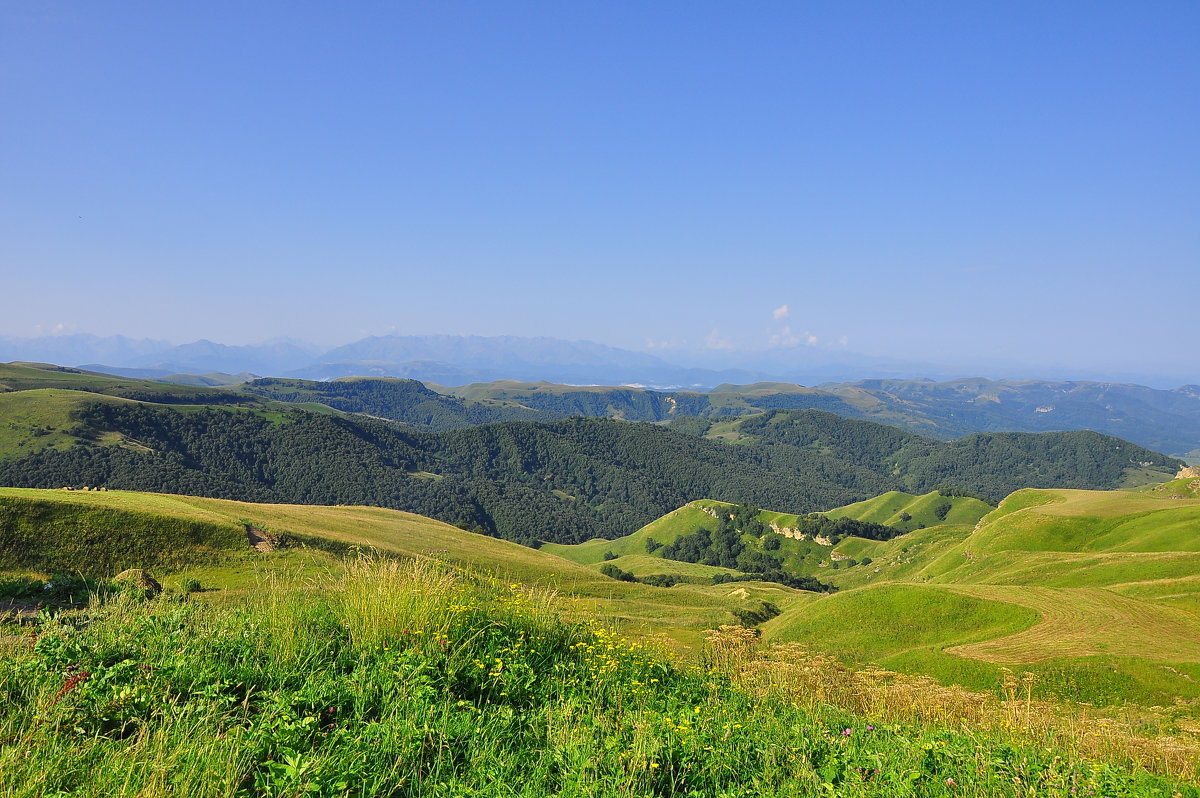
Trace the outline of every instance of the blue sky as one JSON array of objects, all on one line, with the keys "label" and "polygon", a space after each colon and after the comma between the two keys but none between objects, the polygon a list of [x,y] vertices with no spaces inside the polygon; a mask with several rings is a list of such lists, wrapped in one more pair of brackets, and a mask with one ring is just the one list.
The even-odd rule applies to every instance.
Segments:
[{"label": "blue sky", "polygon": [[735,362],[753,349],[792,359],[829,350],[960,364],[974,374],[1004,360],[1097,375],[1143,371],[1200,381],[1193,342],[1200,294],[1200,4],[1192,2],[920,3],[448,3],[72,3],[16,0],[0,7],[0,256],[6,287],[0,334],[26,336],[57,330],[244,344],[283,335],[332,344],[386,332],[544,335],[653,349],[671,359]]}]

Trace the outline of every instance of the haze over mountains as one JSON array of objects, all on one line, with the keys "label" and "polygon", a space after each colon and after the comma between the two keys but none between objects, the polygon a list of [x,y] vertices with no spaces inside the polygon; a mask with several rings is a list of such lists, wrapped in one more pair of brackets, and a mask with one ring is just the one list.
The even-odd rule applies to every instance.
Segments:
[{"label": "haze over mountains", "polygon": [[[996,380],[903,369],[903,364],[889,364],[900,376],[885,379],[889,366],[819,360],[845,353],[817,352],[804,375],[798,360],[790,373],[769,374],[760,369],[717,369],[679,366],[657,356],[589,342],[540,337],[420,336],[374,336],[330,349],[290,338],[234,347],[205,340],[179,345],[157,340],[82,334],[0,339],[0,360],[46,362],[141,379],[156,379],[195,385],[233,385],[264,375],[317,382],[350,377],[390,377],[419,380],[467,401],[498,401],[537,412],[508,414],[504,418],[554,418],[581,415],[661,422],[681,416],[716,417],[778,409],[824,409],[845,417],[875,420],[943,440],[979,432],[1089,429],[1120,437],[1158,451],[1200,460],[1200,385],[1185,385],[1164,389],[1134,384],[1080,380]],[[399,403],[414,401],[409,389],[392,386],[386,390],[406,394]],[[309,385],[302,390],[321,402],[320,391]],[[822,379],[820,371],[843,375],[842,380]],[[396,397],[386,397],[387,406],[396,407]],[[571,386],[627,386],[602,389]]]},{"label": "haze over mountains", "polygon": [[1178,378],[1121,372],[1102,373],[1076,368],[1045,369],[1012,362],[986,361],[955,365],[935,362],[919,353],[911,359],[876,357],[836,348],[796,345],[756,350],[711,349],[699,351],[659,350],[661,354],[635,351],[587,341],[537,336],[393,335],[371,336],[333,348],[291,338],[276,338],[258,344],[230,345],[204,339],[184,344],[155,339],[135,339],[120,335],[103,337],[81,333],[30,337],[0,336],[0,361],[47,362],[148,379],[202,374],[292,377],[319,380],[348,376],[384,376],[408,378],[454,386],[505,379],[584,385],[629,385],[661,389],[709,390],[723,383],[786,382],[808,385],[869,379],[923,379],[946,380],[984,375],[994,378],[1029,379],[1034,377],[1064,381],[1130,382],[1168,389],[1193,380],[1188,369],[1177,370]]}]

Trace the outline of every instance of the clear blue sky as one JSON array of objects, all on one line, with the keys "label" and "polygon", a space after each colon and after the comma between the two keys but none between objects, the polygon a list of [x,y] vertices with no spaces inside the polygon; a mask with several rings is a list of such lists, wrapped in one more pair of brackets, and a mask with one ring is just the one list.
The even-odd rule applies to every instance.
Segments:
[{"label": "clear blue sky", "polygon": [[0,334],[28,336],[51,330],[241,343],[287,335],[330,344],[384,332],[546,335],[673,352],[824,347],[907,358],[975,363],[1001,357],[1038,365],[1196,375],[1200,264],[1200,4],[1194,2],[650,3],[598,2],[105,3],[14,0],[0,6],[0,262],[5,281]]}]

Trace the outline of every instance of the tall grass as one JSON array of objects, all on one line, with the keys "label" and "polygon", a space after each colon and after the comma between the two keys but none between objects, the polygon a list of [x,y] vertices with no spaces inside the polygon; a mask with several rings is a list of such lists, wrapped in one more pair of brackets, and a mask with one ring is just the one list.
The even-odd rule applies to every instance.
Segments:
[{"label": "tall grass", "polygon": [[1029,671],[1018,675],[1006,667],[996,693],[969,690],[956,686],[946,686],[929,677],[907,675],[884,669],[855,669],[828,655],[812,652],[798,643],[762,646],[753,631],[741,627],[727,626],[706,633],[706,653],[709,663],[741,687],[771,700],[784,700],[807,708],[832,707],[884,721],[997,733],[1031,745],[1050,745],[1068,756],[1113,762],[1192,780],[1200,777],[1200,723],[1196,723],[1197,705],[1181,702],[1172,707],[1124,707],[1099,710],[1087,705],[1037,700],[1033,698],[1037,676]]},{"label": "tall grass", "polygon": [[1194,795],[1196,788],[1131,766],[1091,761],[1058,747],[1020,745],[1006,730],[923,723],[868,705],[844,706],[824,699],[799,702],[793,692],[742,687],[756,660],[742,648],[714,646],[705,666],[679,664],[652,647],[626,639],[601,623],[566,624],[555,612],[554,595],[519,585],[457,576],[437,564],[363,560],[348,563],[344,575],[320,584],[268,584],[242,604],[111,598],[83,613],[46,622],[34,634],[9,637],[0,666],[0,794],[10,796],[639,796]]}]

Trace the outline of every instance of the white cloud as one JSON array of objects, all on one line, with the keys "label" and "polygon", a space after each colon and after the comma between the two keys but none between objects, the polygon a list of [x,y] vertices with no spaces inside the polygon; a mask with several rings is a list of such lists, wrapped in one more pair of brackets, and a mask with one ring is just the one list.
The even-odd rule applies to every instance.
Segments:
[{"label": "white cloud", "polygon": [[784,325],[778,332],[771,335],[768,339],[768,347],[789,347],[794,346],[800,343],[800,338],[794,334],[789,325]]},{"label": "white cloud", "polygon": [[815,335],[806,332],[805,335],[805,343],[809,346],[814,346],[818,343],[818,339]]},{"label": "white cloud", "polygon": [[849,342],[847,336],[843,335],[838,339],[839,344],[844,348],[848,346]]},{"label": "white cloud", "polygon": [[772,311],[773,318],[776,320],[784,319],[788,317],[790,312],[787,304],[784,304]]},{"label": "white cloud", "polygon": [[709,334],[705,337],[705,346],[707,349],[720,350],[730,350],[735,348],[729,338],[721,336],[719,329],[713,328]]}]

